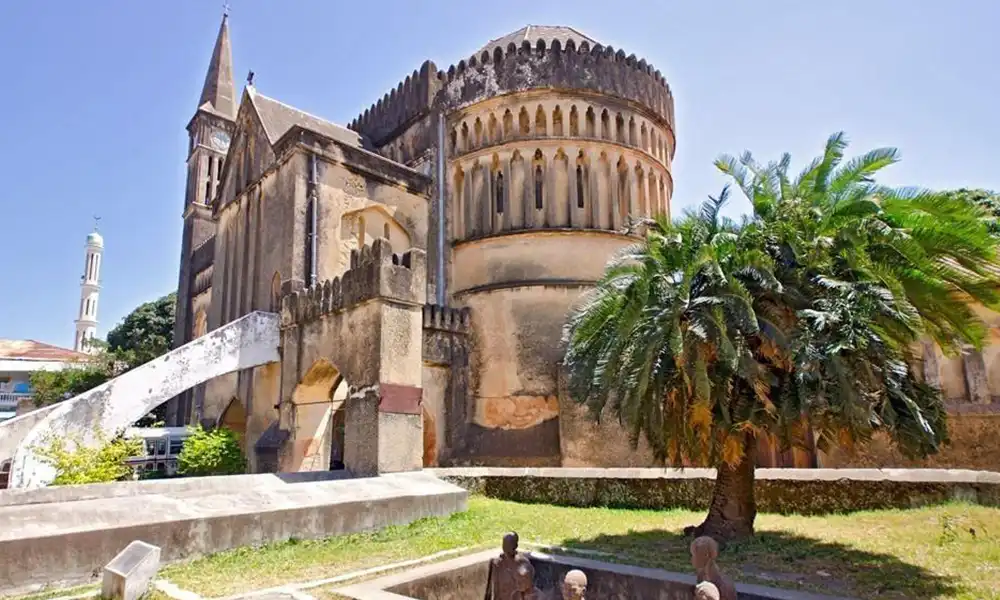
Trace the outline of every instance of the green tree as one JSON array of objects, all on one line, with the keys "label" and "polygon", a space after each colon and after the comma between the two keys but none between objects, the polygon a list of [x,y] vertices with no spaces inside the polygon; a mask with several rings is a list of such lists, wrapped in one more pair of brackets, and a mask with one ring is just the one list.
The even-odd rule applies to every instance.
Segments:
[{"label": "green tree", "polygon": [[107,334],[107,344],[109,351],[116,354],[120,360],[125,361],[129,368],[134,368],[166,353],[171,349],[175,319],[176,293],[173,292],[154,301],[144,303],[135,309]]},{"label": "green tree", "polygon": [[846,143],[841,133],[829,138],[824,152],[795,177],[789,177],[790,157],[762,166],[748,153],[738,158],[723,156],[716,163],[752,203],[752,214],[738,223],[720,216],[729,189],[675,222],[653,221],[644,239],[618,256],[566,324],[566,364],[571,396],[599,417],[607,407],[627,426],[634,444],[644,437],[658,459],[678,466],[688,462],[717,466],[718,475],[706,520],[688,532],[724,540],[752,535],[755,516],[754,473],[758,440],[767,439],[784,447],[805,447],[810,429],[820,450],[864,444],[878,431],[886,432],[906,455],[920,457],[934,452],[948,438],[941,392],[922,383],[911,368],[918,340],[927,335],[948,351],[984,343],[985,327],[968,306],[973,301],[995,308],[1000,301],[990,268],[996,268],[998,240],[989,233],[982,208],[950,194],[878,186],[874,174],[897,161],[895,149],[878,149],[844,162]]},{"label": "green tree", "polygon": [[987,220],[989,229],[993,235],[1000,236],[1000,194],[989,190],[981,189],[970,189],[962,188],[952,192],[953,196],[962,199],[980,206],[986,210],[988,214]]},{"label": "green tree", "polygon": [[178,473],[187,476],[228,475],[246,473],[246,460],[242,451],[239,438],[232,430],[222,427],[211,430],[206,430],[200,427],[194,428],[191,436],[186,439],[178,458]]},{"label": "green tree", "polygon": [[142,456],[143,450],[143,440],[118,436],[110,440],[98,433],[96,445],[90,446],[82,444],[77,440],[60,437],[51,438],[39,451],[40,457],[55,468],[57,474],[52,485],[69,485],[121,481],[133,479],[133,471],[126,461],[129,457]]},{"label": "green tree", "polygon": [[87,361],[78,363],[72,367],[56,371],[41,370],[33,372],[29,377],[34,402],[38,406],[45,406],[62,401],[99,386],[123,371],[121,364],[113,354],[107,352],[105,346],[98,342],[98,352]]}]

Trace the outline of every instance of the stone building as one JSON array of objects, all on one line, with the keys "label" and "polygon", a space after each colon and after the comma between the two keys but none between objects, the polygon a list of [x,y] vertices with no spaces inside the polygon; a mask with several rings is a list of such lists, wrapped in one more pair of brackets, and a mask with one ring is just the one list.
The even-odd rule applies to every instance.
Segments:
[{"label": "stone building", "polygon": [[424,464],[473,463],[540,465],[587,463],[590,453],[618,452],[581,442],[591,424],[569,418],[559,392],[560,335],[567,311],[581,291],[599,278],[610,255],[635,240],[625,227],[636,216],[669,214],[672,191],[671,161],[675,151],[672,95],[662,75],[644,60],[603,45],[571,28],[529,26],[490,42],[469,58],[443,71],[428,60],[345,128],[261,94],[250,81],[238,98],[233,80],[228,19],[223,19],[196,112],[188,125],[190,139],[175,343],[180,345],[254,310],[283,311],[283,362],[217,378],[169,403],[171,423],[203,421],[226,424],[244,435],[252,462],[274,449],[283,469],[325,468],[344,459],[345,398],[352,387],[349,364],[373,338],[384,347],[398,343],[363,321],[343,323],[340,337],[323,342],[304,338],[292,344],[291,307],[336,278],[346,294],[352,266],[391,251],[396,262],[411,258],[412,279],[426,282],[413,296],[419,303],[419,371],[398,399],[420,415]]},{"label": "stone building", "polygon": [[[223,19],[196,112],[187,127],[190,137],[175,341],[178,346],[255,311],[281,312],[281,361],[221,376],[169,402],[168,425],[201,422],[226,425],[241,434],[254,470],[304,470],[346,467],[359,471],[387,471],[443,464],[550,466],[638,466],[652,463],[645,449],[631,452],[625,433],[615,424],[596,425],[561,392],[561,329],[574,300],[600,277],[608,259],[642,232],[627,226],[637,217],[669,215],[673,186],[671,164],[676,148],[672,93],[663,76],[646,61],[604,45],[569,27],[528,26],[489,42],[469,58],[442,70],[428,60],[344,128],[259,93],[250,79],[238,98],[233,79],[228,20]],[[762,466],[809,466],[844,463],[844,459],[807,452],[778,453],[762,447]],[[882,454],[873,461],[891,464],[899,460]],[[996,413],[976,408],[976,419]]]}]

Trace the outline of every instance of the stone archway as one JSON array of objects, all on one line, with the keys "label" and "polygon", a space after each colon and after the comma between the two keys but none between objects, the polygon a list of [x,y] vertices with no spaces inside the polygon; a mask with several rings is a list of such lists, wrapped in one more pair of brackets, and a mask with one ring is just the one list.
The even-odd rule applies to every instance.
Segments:
[{"label": "stone archway", "polygon": [[357,477],[412,470],[422,467],[421,376],[422,372],[421,339],[426,287],[425,253],[417,248],[395,255],[389,241],[379,237],[370,244],[350,252],[350,268],[340,276],[285,296],[282,305],[282,340],[280,426],[286,436],[281,449],[281,470],[328,469],[333,440],[332,427],[336,411],[330,395],[339,375],[345,379],[343,463]]},{"label": "stone archway", "polygon": [[[344,448],[343,437],[343,404],[347,397],[347,383],[339,370],[328,359],[320,358],[313,362],[295,387],[292,394],[290,419],[293,432],[291,452],[284,457],[282,471],[315,471],[328,470],[338,465],[342,468]],[[337,425],[338,418],[341,424],[339,429]]]}]

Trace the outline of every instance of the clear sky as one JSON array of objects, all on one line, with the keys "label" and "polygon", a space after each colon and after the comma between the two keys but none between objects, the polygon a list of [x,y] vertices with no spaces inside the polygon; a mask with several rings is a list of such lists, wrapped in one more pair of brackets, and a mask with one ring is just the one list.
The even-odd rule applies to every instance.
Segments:
[{"label": "clear sky", "polygon": [[[1000,2],[900,0],[783,1],[569,0],[443,1],[231,0],[231,34],[238,87],[252,68],[260,92],[344,125],[429,57],[443,70],[491,40],[527,24],[573,26],[599,41],[648,59],[665,75],[675,94],[677,126],[674,213],[719,190],[723,181],[711,165],[716,155],[750,149],[763,161],[789,150],[797,167],[819,152],[828,134],[844,129],[858,152],[887,144],[900,148],[904,161],[887,173],[886,183],[940,188],[965,186],[1000,189],[1000,36]],[[98,332],[101,337],[132,308],[176,288],[185,169],[186,124],[195,109],[222,12],[222,0],[88,0],[0,0],[0,199],[4,283],[0,297],[0,335],[71,346],[84,258],[83,243],[97,213],[106,244]]]}]

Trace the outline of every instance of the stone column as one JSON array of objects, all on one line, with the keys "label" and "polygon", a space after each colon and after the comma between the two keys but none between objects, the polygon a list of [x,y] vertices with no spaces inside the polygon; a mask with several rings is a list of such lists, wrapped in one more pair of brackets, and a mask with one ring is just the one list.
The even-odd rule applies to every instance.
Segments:
[{"label": "stone column", "polygon": [[936,346],[934,342],[930,340],[924,340],[922,343],[922,360],[923,364],[922,366],[924,383],[939,390],[941,389],[940,369]]},{"label": "stone column", "polygon": [[969,402],[980,404],[987,404],[991,403],[991,397],[988,385],[987,374],[985,362],[981,353],[970,348],[963,351],[962,359],[966,385],[967,398]]},{"label": "stone column", "polygon": [[466,236],[479,236],[482,232],[482,227],[481,208],[480,204],[484,185],[482,168],[477,160],[470,166],[469,173],[472,182],[471,187],[471,191],[467,205],[469,207],[468,216],[469,228],[466,232]]},{"label": "stone column", "polygon": [[556,205],[559,199],[556,190],[556,180],[555,176],[556,168],[556,152],[548,148],[542,150],[545,162],[544,183],[543,189],[544,217],[544,222],[543,227],[553,227],[558,221]]},{"label": "stone column", "polygon": [[481,189],[477,199],[479,206],[480,231],[484,236],[493,233],[493,191],[495,183],[493,173],[490,165],[485,162],[479,165],[478,169],[482,183]]}]

